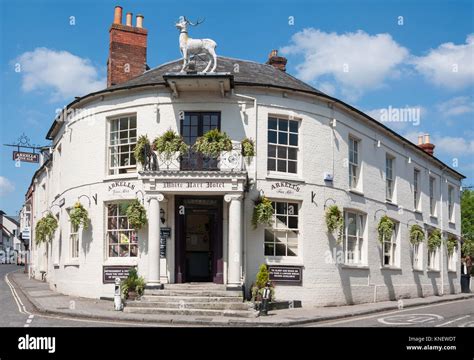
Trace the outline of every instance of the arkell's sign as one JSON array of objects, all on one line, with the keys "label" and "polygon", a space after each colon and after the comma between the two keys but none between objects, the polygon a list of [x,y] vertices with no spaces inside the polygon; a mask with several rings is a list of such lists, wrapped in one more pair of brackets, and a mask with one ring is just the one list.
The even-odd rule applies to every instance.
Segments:
[{"label": "arkell's sign", "polygon": [[135,190],[135,184],[129,182],[123,181],[117,181],[108,185],[108,192],[115,194],[124,193],[128,193]]},{"label": "arkell's sign", "polygon": [[294,266],[272,265],[268,265],[269,274],[269,278],[271,282],[278,283],[290,284],[301,285],[302,283],[302,266]]},{"label": "arkell's sign", "polygon": [[16,161],[26,162],[33,163],[39,163],[39,155],[38,153],[34,153],[18,151],[13,151],[13,160]]},{"label": "arkell's sign", "polygon": [[271,190],[277,193],[286,195],[291,194],[291,195],[299,193],[301,188],[300,189],[300,184],[291,183],[287,181],[278,181],[280,182],[276,182],[271,185]]},{"label": "arkell's sign", "polygon": [[115,278],[119,278],[122,280],[127,278],[128,276],[129,270],[133,267],[131,266],[104,266],[103,269],[103,283],[105,284],[109,283],[113,283],[115,282]]}]

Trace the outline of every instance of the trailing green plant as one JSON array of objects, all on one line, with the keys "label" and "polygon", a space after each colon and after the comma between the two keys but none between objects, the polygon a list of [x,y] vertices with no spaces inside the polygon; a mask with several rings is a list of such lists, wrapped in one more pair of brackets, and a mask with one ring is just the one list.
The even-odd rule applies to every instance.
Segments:
[{"label": "trailing green plant", "polygon": [[441,231],[438,229],[433,229],[435,230],[431,231],[428,237],[428,248],[431,252],[440,246],[442,241],[441,236]]},{"label": "trailing green plant", "polygon": [[54,233],[58,226],[57,220],[50,211],[49,213],[38,221],[35,228],[35,240],[37,244],[44,242],[50,241]]},{"label": "trailing green plant", "polygon": [[386,215],[384,215],[380,220],[377,228],[378,232],[378,238],[381,243],[386,239],[388,240],[391,239],[394,229],[394,224],[392,220]]},{"label": "trailing green plant", "polygon": [[454,249],[458,247],[458,242],[457,238],[451,235],[449,235],[446,241],[446,246],[448,254],[450,255],[453,253]]},{"label": "trailing green plant", "polygon": [[337,205],[332,205],[327,208],[325,215],[325,219],[328,231],[332,233],[337,231],[337,241],[339,244],[342,240],[343,232],[344,219],[343,221],[343,215],[341,211]]},{"label": "trailing green plant", "polygon": [[414,245],[421,243],[424,240],[425,234],[422,227],[420,225],[416,224],[415,224],[410,227],[410,234],[409,236],[411,244]]},{"label": "trailing green plant", "polygon": [[207,132],[202,136],[198,138],[193,146],[194,150],[201,153],[206,156],[213,157],[217,157],[221,152],[226,151],[232,151],[232,142],[228,135],[224,131],[223,133],[216,129],[212,129]]},{"label": "trailing green plant", "polygon": [[271,225],[273,216],[273,212],[274,212],[271,200],[270,200],[264,196],[258,199],[255,203],[252,219],[252,224],[255,229],[259,224],[267,225]]},{"label": "trailing green plant", "polygon": [[185,142],[183,138],[174,131],[170,129],[164,133],[160,136],[154,139],[153,144],[155,150],[164,158],[168,160],[172,158],[177,152],[182,156],[188,153],[189,147]]},{"label": "trailing green plant", "polygon": [[252,301],[260,301],[267,283],[269,284],[270,292],[270,300],[274,300],[274,284],[270,281],[269,277],[270,273],[266,264],[261,264],[258,272],[256,276],[256,280],[254,284],[253,283],[251,289]]},{"label": "trailing green plant", "polygon": [[144,289],[146,284],[144,278],[139,276],[138,275],[136,268],[131,268],[129,271],[128,277],[121,282],[121,286],[122,294],[126,300],[129,296],[129,292],[136,292],[136,294],[140,296],[143,295]]},{"label": "trailing green plant", "polygon": [[142,135],[138,138],[134,151],[134,157],[137,162],[143,165],[145,165],[147,160],[147,156],[146,151],[147,148],[150,149],[150,142],[147,136],[148,135]]},{"label": "trailing green plant", "polygon": [[136,199],[134,199],[128,204],[126,212],[129,224],[132,228],[137,230],[142,228],[143,226],[147,224],[147,220],[146,211],[143,205]]},{"label": "trailing green plant", "polygon": [[86,210],[80,202],[76,202],[73,207],[69,213],[69,215],[70,221],[73,226],[78,228],[82,225],[84,229],[87,229],[89,224],[89,219],[87,210]]},{"label": "trailing green plant", "polygon": [[247,138],[246,138],[241,141],[242,156],[247,157],[251,157],[255,156],[255,145],[253,139]]}]

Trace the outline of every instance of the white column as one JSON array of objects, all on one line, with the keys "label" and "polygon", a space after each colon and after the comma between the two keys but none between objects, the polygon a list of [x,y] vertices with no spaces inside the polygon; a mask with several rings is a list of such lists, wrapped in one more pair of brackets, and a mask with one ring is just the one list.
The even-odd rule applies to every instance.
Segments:
[{"label": "white column", "polygon": [[228,236],[228,269],[227,284],[239,286],[241,285],[241,262],[242,250],[242,195],[225,195],[224,200],[229,203]]},{"label": "white column", "polygon": [[146,287],[152,288],[161,287],[160,282],[160,216],[159,212],[160,208],[160,203],[164,198],[163,194],[159,194],[148,197],[149,204],[148,219],[148,257],[149,261],[148,268],[148,277]]}]

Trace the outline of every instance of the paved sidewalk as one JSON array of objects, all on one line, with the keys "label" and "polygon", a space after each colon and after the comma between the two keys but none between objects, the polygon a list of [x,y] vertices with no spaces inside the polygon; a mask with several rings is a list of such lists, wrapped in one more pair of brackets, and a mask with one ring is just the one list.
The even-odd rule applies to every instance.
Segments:
[{"label": "paved sidewalk", "polygon": [[[64,316],[108,320],[137,322],[194,326],[296,326],[310,323],[337,319],[398,309],[397,301],[392,301],[346,306],[332,307],[306,307],[273,311],[269,312],[269,316],[253,318],[211,317],[201,316],[178,315],[133,314],[113,310],[113,301],[90,299],[63,295],[50,289],[47,283],[29,279],[25,273],[16,272],[9,275],[9,279],[29,300],[37,312]],[[474,297],[474,294],[458,294],[456,295],[435,296],[425,298],[403,299],[404,308],[469,298]]]}]

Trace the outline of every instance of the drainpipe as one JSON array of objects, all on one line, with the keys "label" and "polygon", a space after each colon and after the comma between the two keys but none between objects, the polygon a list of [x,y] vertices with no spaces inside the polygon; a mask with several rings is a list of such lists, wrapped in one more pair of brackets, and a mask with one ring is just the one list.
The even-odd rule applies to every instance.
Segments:
[{"label": "drainpipe", "polygon": [[[246,277],[246,270],[247,261],[246,257],[247,249],[247,237],[248,225],[245,218],[244,224],[243,252],[242,273],[242,282],[245,283]],[[247,99],[252,100],[254,104],[255,118],[255,147],[258,143],[257,139],[258,137],[258,125],[257,121],[258,117],[257,108],[257,98],[246,95],[236,93],[232,90],[233,95],[239,97]],[[254,171],[254,180],[256,185],[257,179],[257,162],[255,158]],[[244,208],[245,206],[245,200],[244,202]],[[243,214],[245,215],[245,210]]]},{"label": "drainpipe", "polygon": [[446,167],[445,167],[441,170],[440,187],[440,228],[442,236],[441,235],[442,240],[440,252],[441,264],[441,294],[443,297],[444,293],[444,247],[443,245],[444,231],[443,206],[444,206],[443,199],[443,193],[445,185],[441,186],[441,183],[446,183],[444,179],[444,175]]}]

